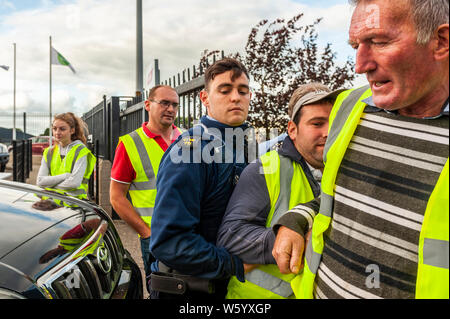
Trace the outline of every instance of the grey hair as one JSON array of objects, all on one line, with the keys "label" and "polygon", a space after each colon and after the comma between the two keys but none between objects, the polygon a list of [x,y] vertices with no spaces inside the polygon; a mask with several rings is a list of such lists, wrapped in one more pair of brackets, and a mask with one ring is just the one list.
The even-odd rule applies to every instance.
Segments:
[{"label": "grey hair", "polygon": [[[449,23],[449,0],[409,0],[411,7],[411,11],[417,33],[417,44],[425,44],[429,42],[434,32],[440,25]],[[356,5],[365,0],[349,0],[350,5]]]}]

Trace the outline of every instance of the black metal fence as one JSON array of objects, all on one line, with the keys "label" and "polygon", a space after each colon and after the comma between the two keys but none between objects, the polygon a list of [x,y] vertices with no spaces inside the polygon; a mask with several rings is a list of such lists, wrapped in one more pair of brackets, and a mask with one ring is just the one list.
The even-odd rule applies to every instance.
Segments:
[{"label": "black metal fence", "polygon": [[13,181],[25,183],[27,178],[29,178],[30,172],[32,169],[32,144],[31,140],[14,140],[12,144],[13,146]]},{"label": "black metal fence", "polygon": [[[99,202],[99,171],[98,167],[99,159],[114,161],[115,150],[120,136],[130,133],[140,127],[142,123],[148,121],[148,112],[145,111],[144,95],[140,96],[134,97],[125,96],[108,98],[104,96],[102,101],[96,106],[89,111],[83,114],[82,118],[88,126],[89,130],[88,146],[97,158],[97,165],[89,185],[89,197],[98,204]],[[177,118],[175,124],[182,129],[189,129],[206,113],[206,109],[202,104],[199,98],[199,93],[204,87],[204,71],[209,65],[209,58],[208,56],[198,68],[194,66],[190,69],[185,70],[159,84],[164,84],[175,88],[180,98],[180,105]],[[119,218],[113,209],[113,218]],[[212,57],[213,64],[216,60],[216,53]],[[222,50],[221,56],[223,59],[224,55]]]},{"label": "black metal fence", "polygon": [[200,76],[194,77],[196,73],[195,65],[192,69],[188,69],[166,81],[163,84],[175,87],[180,99],[180,107],[178,110],[178,115],[176,121],[177,126],[185,129],[189,129],[195,124],[194,122],[206,113],[206,112],[199,98],[199,93],[204,87],[204,77],[202,73]]},{"label": "black metal fence", "polygon": [[99,205],[99,155],[98,157],[99,151],[100,143],[98,140],[94,142],[96,143],[87,143],[88,148],[89,148],[96,158],[96,164],[93,172],[89,180],[88,185],[88,197],[89,199]]}]

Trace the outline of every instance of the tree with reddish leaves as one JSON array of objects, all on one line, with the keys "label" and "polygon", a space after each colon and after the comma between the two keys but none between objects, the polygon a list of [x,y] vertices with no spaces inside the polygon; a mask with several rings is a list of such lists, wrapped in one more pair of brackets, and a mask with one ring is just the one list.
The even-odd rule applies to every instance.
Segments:
[{"label": "tree with reddish leaves", "polygon": [[335,61],[336,55],[331,49],[331,44],[327,44],[322,53],[319,53],[317,41],[318,37],[315,27],[320,23],[321,18],[309,25],[300,25],[299,22],[304,14],[299,14],[286,22],[284,19],[278,19],[270,23],[266,20],[261,21],[250,33],[244,53],[241,57],[241,61],[245,64],[251,74],[253,86],[253,96],[248,120],[257,128],[265,128],[267,138],[270,129],[275,128],[282,132],[286,129],[288,120],[287,111],[288,102],[294,91],[299,85],[312,82],[319,82],[325,84],[333,90],[351,85],[354,78],[354,64],[350,59],[342,66],[337,66]]},{"label": "tree with reddish leaves", "polygon": [[[332,90],[351,86],[355,77],[354,68],[354,63],[349,57],[343,66],[336,65],[336,53],[332,51],[331,44],[327,44],[321,53],[317,45],[318,34],[315,29],[322,19],[318,19],[309,25],[301,25],[300,21],[304,14],[300,13],[289,20],[277,19],[272,22],[263,19],[251,31],[243,54],[237,53],[229,56],[239,59],[246,67],[251,77],[251,83],[253,95],[248,120],[256,128],[265,128],[267,139],[271,129],[277,129],[280,133],[285,131],[289,119],[287,114],[288,102],[294,91],[299,85],[314,82],[319,82],[325,84]],[[205,51],[200,64],[205,68],[211,56],[217,55],[218,51]]]}]

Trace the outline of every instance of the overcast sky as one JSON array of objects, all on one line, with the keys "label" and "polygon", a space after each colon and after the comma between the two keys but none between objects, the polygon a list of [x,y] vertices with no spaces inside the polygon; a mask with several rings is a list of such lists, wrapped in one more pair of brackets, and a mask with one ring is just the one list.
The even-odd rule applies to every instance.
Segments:
[{"label": "overcast sky", "polygon": [[[53,113],[72,111],[80,115],[99,103],[103,96],[129,96],[135,93],[135,64],[136,2],[132,0],[0,0],[0,65],[10,66],[8,73],[0,68],[0,112],[12,111],[13,99],[13,43],[17,43],[17,112],[49,112],[49,36],[52,36],[53,45],[73,66],[77,72],[75,76],[68,67],[53,66]],[[347,44],[349,22],[352,10],[347,0],[183,0],[171,0],[159,1],[143,0],[144,36],[144,66],[146,70],[155,57],[159,59],[162,81],[178,72],[197,63],[203,50],[223,50],[227,53],[242,51],[252,27],[263,19],[290,18],[300,12],[305,14],[303,21],[308,23],[319,17],[324,18],[318,29],[320,44],[332,43],[332,49],[338,53],[338,61],[344,62],[350,55],[354,60],[354,53]]]}]

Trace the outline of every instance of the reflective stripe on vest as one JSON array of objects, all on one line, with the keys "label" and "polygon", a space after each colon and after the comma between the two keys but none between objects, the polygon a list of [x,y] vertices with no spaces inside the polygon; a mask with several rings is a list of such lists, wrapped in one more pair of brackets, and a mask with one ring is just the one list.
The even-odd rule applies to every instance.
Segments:
[{"label": "reflective stripe on vest", "polygon": [[[272,227],[290,209],[300,203],[308,202],[314,198],[314,195],[308,180],[302,169],[301,165],[279,154],[274,150],[263,155],[261,158],[262,165],[271,204],[271,208],[266,223],[266,227]],[[228,286],[227,299],[243,299],[248,298],[255,299],[278,299],[295,298],[290,283],[297,275],[291,274],[285,275],[280,273],[277,265],[263,265],[245,275],[245,283],[239,282],[236,277],[232,277]]]},{"label": "reflective stripe on vest", "polygon": [[288,298],[293,295],[293,292],[290,283],[285,281],[259,269],[255,269],[245,275],[245,279],[250,282],[262,288],[270,291],[284,298]]},{"label": "reflective stripe on vest", "polygon": [[[359,89],[346,91],[338,96],[330,116],[329,126],[330,130],[324,152],[325,167],[321,185],[321,201],[320,210],[314,220],[311,239],[306,249],[305,256],[305,264],[303,276],[295,278],[291,284],[298,298],[313,298],[314,282],[319,267],[324,246],[323,233],[329,228],[332,218],[335,182],[340,165],[348,146],[359,123],[366,104],[361,101],[371,95],[371,91],[366,86]],[[421,231],[419,243],[419,260],[416,293],[416,298],[449,298],[448,272],[449,210],[449,194],[448,161],[428,202]]]},{"label": "reflective stripe on vest", "polygon": [[159,145],[153,138],[148,138],[142,127],[127,135],[121,137],[120,140],[123,144],[126,150],[136,174],[135,178],[132,182],[129,189],[129,193],[133,207],[150,228],[155,202],[156,194],[156,178],[158,171],[160,162],[164,154],[164,152]]}]

